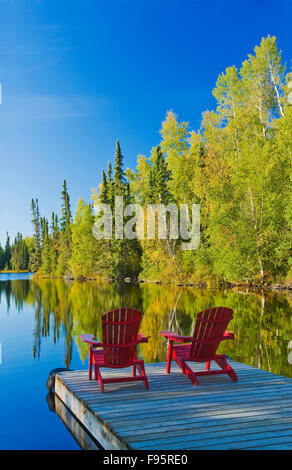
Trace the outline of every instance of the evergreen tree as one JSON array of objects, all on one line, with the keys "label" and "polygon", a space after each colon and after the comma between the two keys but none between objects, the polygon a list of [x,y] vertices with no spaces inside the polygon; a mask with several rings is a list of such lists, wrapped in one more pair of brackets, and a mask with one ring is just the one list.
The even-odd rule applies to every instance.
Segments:
[{"label": "evergreen tree", "polygon": [[48,220],[44,217],[42,220],[42,263],[40,271],[43,273],[47,274],[51,274],[52,272],[52,267],[51,248],[52,242],[51,238],[49,234],[48,224]]},{"label": "evergreen tree", "polygon": [[31,250],[29,262],[29,269],[32,271],[38,271],[41,265],[41,221],[39,209],[38,199],[32,199],[31,204],[32,219],[34,244]]},{"label": "evergreen tree", "polygon": [[5,266],[5,254],[4,250],[1,245],[1,242],[0,244],[0,270],[3,270]]},{"label": "evergreen tree", "polygon": [[33,251],[35,242],[33,237],[26,237],[24,240],[24,241],[26,245],[28,254],[28,259],[27,268],[29,271],[30,267],[30,263],[31,255]]},{"label": "evergreen tree", "polygon": [[116,145],[116,149],[114,165],[114,190],[115,196],[123,196],[125,191],[125,177],[123,169],[123,155],[122,155],[120,147],[119,140],[117,140]]},{"label": "evergreen tree", "polygon": [[50,229],[52,237],[55,239],[57,238],[59,231],[58,216],[53,211],[51,217],[51,222]]},{"label": "evergreen tree", "polygon": [[11,251],[10,238],[7,231],[6,236],[6,241],[4,253],[5,257],[5,270],[10,270],[11,268]]},{"label": "evergreen tree", "polygon": [[58,215],[53,212],[52,211],[51,219],[50,232],[51,230],[50,241],[50,250],[49,254],[50,262],[50,268],[52,273],[55,273],[57,269],[58,253],[59,230],[58,219]]},{"label": "evergreen tree", "polygon": [[22,271],[27,269],[28,267],[28,250],[27,246],[20,233],[17,233],[17,235],[11,249],[11,267],[13,271]]},{"label": "evergreen tree", "polygon": [[112,163],[108,162],[108,168],[106,176],[107,180],[107,185],[108,201],[109,205],[110,203],[111,208],[113,208],[114,202],[114,184],[112,176],[112,169],[111,164]]},{"label": "evergreen tree", "polygon": [[61,207],[62,213],[60,224],[62,230],[70,226],[71,221],[71,217],[70,198],[68,192],[66,180],[64,180],[63,183],[63,187],[61,195],[61,199],[62,203]]},{"label": "evergreen tree", "polygon": [[[103,272],[105,271],[117,279],[121,279],[126,276],[132,276],[136,277],[140,269],[141,248],[137,240],[120,239],[115,235],[116,223],[116,211],[113,210],[113,240],[99,240],[97,246],[103,253],[105,264]],[[116,150],[114,164],[114,177],[112,178],[111,166],[109,162],[107,174],[106,176],[103,170],[102,177],[102,181],[99,194],[94,194],[93,197],[96,205],[106,202],[110,203],[112,209],[114,210],[115,196],[123,196],[123,205],[124,207],[132,201],[131,189],[129,183],[126,179],[123,167],[123,158],[120,147],[119,141],[116,142]],[[126,222],[125,217],[123,222]]]},{"label": "evergreen tree", "polygon": [[66,181],[64,179],[63,186],[61,195],[62,205],[62,214],[60,224],[60,230],[58,238],[58,244],[59,250],[57,272],[60,274],[65,274],[68,270],[69,265],[68,264],[71,256],[72,250],[72,240],[71,221],[71,217],[70,198],[68,192]]},{"label": "evergreen tree", "polygon": [[147,192],[148,198],[147,198],[149,203],[161,203],[166,204],[170,201],[171,197],[168,187],[168,182],[170,179],[171,171],[167,167],[165,160],[161,151],[161,147],[157,146],[152,150],[152,154],[151,158],[152,164],[150,171],[148,182]]},{"label": "evergreen tree", "polygon": [[102,180],[101,187],[99,195],[99,199],[100,203],[106,204],[109,202],[108,187],[107,179],[105,173],[103,169],[102,171]]}]

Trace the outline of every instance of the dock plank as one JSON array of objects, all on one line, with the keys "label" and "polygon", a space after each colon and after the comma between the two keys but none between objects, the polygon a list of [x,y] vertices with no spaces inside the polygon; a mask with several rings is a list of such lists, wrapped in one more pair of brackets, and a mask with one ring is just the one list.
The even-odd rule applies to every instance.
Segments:
[{"label": "dock plank", "polygon": [[[236,371],[239,379],[237,383],[232,382],[227,376],[210,376],[200,377],[198,386],[194,387],[191,383],[181,372],[177,365],[173,364],[171,374],[165,374],[165,363],[147,364],[146,369],[149,381],[150,390],[146,391],[143,384],[135,382],[109,384],[105,385],[105,393],[101,394],[97,382],[88,380],[87,371],[68,371],[60,373],[56,378],[55,393],[102,447],[109,450],[144,449],[148,450],[195,449],[292,449],[292,379],[281,376],[230,360],[230,364]],[[115,371],[104,369],[103,373],[104,377],[129,375],[129,370]],[[205,366],[199,364],[197,370]]]}]

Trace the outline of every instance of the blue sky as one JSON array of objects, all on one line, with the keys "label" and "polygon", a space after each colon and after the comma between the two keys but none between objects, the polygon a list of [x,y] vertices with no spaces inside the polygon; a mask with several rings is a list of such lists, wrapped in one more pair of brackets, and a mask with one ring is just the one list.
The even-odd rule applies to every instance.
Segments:
[{"label": "blue sky", "polygon": [[275,35],[285,63],[290,64],[292,55],[291,28],[292,3],[288,0],[247,0],[243,2],[202,0],[0,0],[0,78],[3,96],[0,109],[0,240],[3,246],[6,230],[13,238],[18,230],[25,236],[31,233],[30,200],[38,196],[41,214],[49,218],[52,210],[59,211],[62,180],[67,179],[73,211],[80,196],[88,202],[93,187],[99,185],[102,169],[114,156],[115,142],[119,137],[126,167],[134,167],[138,154],[149,155],[151,148],[159,143],[159,129],[168,109],[174,109],[180,120],[188,121],[193,129],[200,128],[201,114],[204,110],[216,108],[212,93],[217,77],[227,66],[240,64],[261,40],[262,36]]}]

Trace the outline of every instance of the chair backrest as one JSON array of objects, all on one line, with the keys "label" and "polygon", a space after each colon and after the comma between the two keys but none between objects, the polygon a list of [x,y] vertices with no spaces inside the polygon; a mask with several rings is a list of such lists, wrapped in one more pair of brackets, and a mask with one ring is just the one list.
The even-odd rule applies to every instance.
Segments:
[{"label": "chair backrest", "polygon": [[190,361],[199,361],[204,362],[212,359],[215,355],[220,342],[229,322],[233,317],[233,310],[226,307],[216,307],[204,310],[198,313],[193,336],[193,341],[190,350]]},{"label": "chair backrest", "polygon": [[103,314],[102,319],[103,348],[104,350],[104,362],[106,366],[121,367],[125,367],[132,364],[133,360],[136,356],[137,343],[136,343],[142,314],[139,310],[131,308],[118,308]]}]

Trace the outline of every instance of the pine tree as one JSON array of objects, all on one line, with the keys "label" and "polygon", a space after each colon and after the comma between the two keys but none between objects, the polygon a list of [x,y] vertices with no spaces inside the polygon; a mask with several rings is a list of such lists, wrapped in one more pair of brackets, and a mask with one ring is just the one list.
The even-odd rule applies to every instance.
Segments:
[{"label": "pine tree", "polygon": [[114,176],[112,177],[111,163],[108,164],[107,175],[103,170],[102,177],[102,181],[99,194],[94,193],[93,198],[96,205],[106,202],[111,205],[113,216],[113,239],[109,240],[99,240],[97,245],[103,256],[104,264],[103,268],[99,267],[102,272],[112,276],[117,279],[121,279],[126,276],[137,276],[140,269],[141,248],[137,240],[129,240],[116,238],[115,230],[116,226],[116,214],[114,205],[116,196],[123,196],[123,203],[124,207],[133,200],[130,185],[125,176],[123,168],[123,158],[120,147],[119,141],[117,141],[114,165]]},{"label": "pine tree", "polygon": [[1,245],[1,242],[0,244],[0,270],[3,270],[5,266],[5,254],[4,250]]},{"label": "pine tree", "polygon": [[20,233],[17,233],[17,235],[11,249],[11,267],[13,271],[22,271],[27,269],[28,265],[28,250],[27,246]]},{"label": "pine tree", "polygon": [[120,196],[124,195],[125,189],[125,177],[123,169],[123,156],[121,152],[119,141],[120,140],[117,140],[116,145],[116,149],[114,165],[114,188],[115,196]]},{"label": "pine tree", "polygon": [[72,250],[72,241],[71,220],[71,216],[70,199],[67,187],[66,180],[63,181],[63,187],[61,195],[62,205],[62,214],[60,224],[59,242],[58,244],[59,248],[58,263],[57,272],[60,274],[65,274],[68,269],[68,264],[71,256]]},{"label": "pine tree", "polygon": [[11,251],[10,238],[7,231],[6,236],[6,241],[4,253],[5,255],[5,270],[10,270],[11,268]]},{"label": "pine tree", "polygon": [[44,217],[42,220],[42,263],[40,271],[43,273],[47,274],[51,274],[52,273],[51,256],[51,248],[52,242],[51,238],[49,234],[48,224],[48,220]]},{"label": "pine tree", "polygon": [[34,234],[33,232],[34,245],[31,250],[29,264],[29,269],[32,271],[38,271],[41,265],[41,221],[38,202],[38,198],[37,200],[32,199],[31,203],[32,221],[33,228]]},{"label": "pine tree", "polygon": [[60,223],[61,229],[62,230],[70,226],[71,220],[71,215],[70,198],[68,192],[66,180],[64,180],[63,183],[63,187],[61,195],[62,207],[61,205],[62,214]]},{"label": "pine tree", "polygon": [[50,229],[51,233],[50,238],[51,236],[50,251],[49,255],[50,259],[50,265],[51,273],[55,273],[57,269],[58,251],[59,230],[58,219],[58,215],[53,212],[52,211]]},{"label": "pine tree", "polygon": [[166,204],[170,201],[171,197],[170,193],[168,189],[168,181],[170,180],[171,174],[167,167],[165,160],[161,151],[161,147],[157,146],[152,150],[152,154],[151,158],[152,164],[150,171],[147,188],[147,198],[149,203],[161,203]]},{"label": "pine tree", "polygon": [[99,195],[99,199],[100,203],[104,204],[108,204],[109,200],[108,195],[108,185],[106,176],[104,170],[102,170],[102,180],[101,187]]},{"label": "pine tree", "polygon": [[111,207],[112,209],[114,205],[114,184],[112,176],[112,169],[111,164],[112,163],[108,162],[108,168],[106,176],[107,180],[108,196],[108,202]]},{"label": "pine tree", "polygon": [[126,183],[125,194],[125,205],[131,204],[132,202],[133,197],[132,199],[132,197],[130,183],[128,182]]}]

